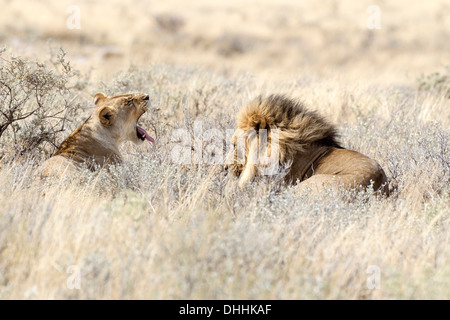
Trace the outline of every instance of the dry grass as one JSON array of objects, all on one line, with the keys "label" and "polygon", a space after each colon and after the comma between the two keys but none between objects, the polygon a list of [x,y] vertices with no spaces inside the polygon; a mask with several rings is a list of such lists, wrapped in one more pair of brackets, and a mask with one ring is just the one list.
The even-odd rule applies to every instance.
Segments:
[{"label": "dry grass", "polygon": [[[450,290],[450,194],[450,105],[447,63],[449,21],[439,16],[450,9],[444,1],[412,5],[403,1],[382,4],[382,28],[370,36],[365,26],[367,5],[333,1],[296,3],[292,1],[251,3],[196,1],[188,5],[176,0],[147,6],[145,1],[134,1],[135,9],[118,1],[102,10],[103,2],[80,1],[83,18],[81,31],[65,30],[66,4],[2,1],[17,18],[1,13],[0,42],[10,48],[1,57],[0,66],[9,60],[8,53],[32,58],[49,65],[46,41],[49,36],[66,48],[68,60],[83,72],[79,76],[83,83],[90,67],[96,67],[87,86],[74,86],[64,97],[77,97],[78,110],[64,132],[55,137],[60,140],[72,130],[90,113],[92,94],[101,91],[107,93],[148,92],[153,105],[141,122],[158,141],[157,145],[124,145],[125,165],[95,174],[85,172],[74,180],[38,182],[31,173],[54,147],[50,144],[42,144],[43,151],[17,155],[13,129],[6,131],[0,141],[0,299],[450,299]],[[383,166],[394,188],[389,199],[377,199],[369,193],[359,193],[351,204],[327,193],[318,198],[298,194],[295,187],[285,187],[276,179],[262,180],[240,192],[233,177],[224,175],[220,166],[173,164],[171,152],[175,146],[172,135],[174,129],[185,128],[193,132],[193,121],[201,120],[204,128],[224,130],[235,125],[234,115],[240,106],[260,93],[284,93],[299,98],[338,125],[344,145],[373,157]],[[76,266],[81,272],[80,290],[67,288],[70,266]],[[379,289],[369,288],[371,265],[380,269]],[[45,107],[58,107],[50,95]],[[49,23],[46,14],[58,17]],[[32,122],[25,127],[33,130]]]}]

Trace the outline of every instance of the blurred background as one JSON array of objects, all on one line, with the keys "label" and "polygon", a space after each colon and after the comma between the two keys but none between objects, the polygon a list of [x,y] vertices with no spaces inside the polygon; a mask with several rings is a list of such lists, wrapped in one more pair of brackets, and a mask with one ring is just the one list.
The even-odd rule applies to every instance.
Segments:
[{"label": "blurred background", "polygon": [[57,0],[0,0],[0,47],[6,47],[14,55],[40,58],[48,56],[49,48],[62,46],[67,52],[68,59],[78,69],[91,72],[91,78],[107,80],[120,70],[126,69],[131,65],[141,66],[161,63],[198,66],[225,73],[247,72],[267,78],[285,79],[307,75],[311,77],[344,74],[347,79],[401,81],[408,77],[415,78],[422,73],[441,71],[450,64],[450,4],[449,0],[419,1],[350,1],[324,0],[320,1],[258,0],[198,0],[188,1],[174,0],[154,1],[132,0],[125,1],[111,0]]}]

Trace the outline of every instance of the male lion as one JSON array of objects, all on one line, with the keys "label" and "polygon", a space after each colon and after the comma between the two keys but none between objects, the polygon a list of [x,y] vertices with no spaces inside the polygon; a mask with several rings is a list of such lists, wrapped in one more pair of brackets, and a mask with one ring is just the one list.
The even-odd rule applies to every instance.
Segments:
[{"label": "male lion", "polygon": [[53,156],[47,160],[41,165],[40,170],[41,176],[59,176],[64,172],[74,172],[81,164],[85,163],[90,170],[94,170],[98,167],[102,167],[107,164],[121,163],[122,159],[119,150],[119,145],[126,141],[131,141],[135,143],[141,143],[144,139],[154,143],[154,139],[142,128],[137,125],[137,121],[148,109],[149,96],[146,94],[124,94],[108,97],[101,93],[99,93],[94,96],[95,109],[89,118],[64,140],[58,148]]},{"label": "male lion", "polygon": [[286,169],[287,174],[284,178],[286,183],[293,184],[300,180],[299,189],[303,190],[309,188],[318,193],[322,187],[335,187],[342,184],[346,189],[362,189],[372,185],[374,190],[387,194],[388,190],[386,175],[377,162],[360,153],[343,148],[338,141],[336,129],[317,113],[306,109],[303,104],[280,95],[272,95],[266,98],[259,97],[252,101],[240,110],[237,117],[237,128],[232,139],[234,147],[227,160],[227,169],[231,169],[239,177],[239,186],[243,187],[256,176],[267,174],[267,168],[274,165],[270,161],[265,162],[260,159],[263,155],[266,159],[275,155],[276,165]]}]

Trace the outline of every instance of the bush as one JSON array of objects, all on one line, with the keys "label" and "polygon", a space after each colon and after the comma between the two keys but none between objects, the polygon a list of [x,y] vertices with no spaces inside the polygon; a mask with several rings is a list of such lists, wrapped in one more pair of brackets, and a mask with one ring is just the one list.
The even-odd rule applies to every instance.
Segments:
[{"label": "bush", "polygon": [[417,80],[417,85],[419,90],[422,91],[429,92],[437,94],[441,94],[446,97],[450,99],[450,68],[447,68],[445,73],[436,72],[426,75],[426,76],[422,74]]},{"label": "bush", "polygon": [[66,54],[62,48],[56,55],[52,54],[49,65],[38,61],[31,61],[12,56],[8,58],[2,57],[6,49],[1,49],[0,54],[0,158],[4,158],[6,154],[14,155],[14,159],[21,156],[36,155],[44,149],[46,144],[56,146],[55,142],[58,133],[64,131],[67,123],[79,110],[80,106],[75,100],[77,91],[83,89],[85,85],[79,78],[79,73],[71,67],[70,63],[65,58]]}]

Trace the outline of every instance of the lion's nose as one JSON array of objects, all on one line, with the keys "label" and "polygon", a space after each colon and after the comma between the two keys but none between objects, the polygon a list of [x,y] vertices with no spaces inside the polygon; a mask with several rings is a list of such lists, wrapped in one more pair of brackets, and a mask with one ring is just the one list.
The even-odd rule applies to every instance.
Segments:
[{"label": "lion's nose", "polygon": [[149,100],[149,95],[145,95],[143,98],[143,100]]}]

